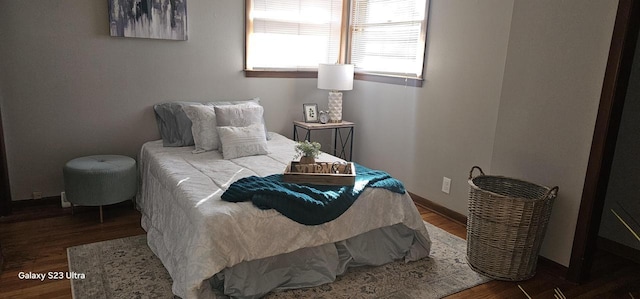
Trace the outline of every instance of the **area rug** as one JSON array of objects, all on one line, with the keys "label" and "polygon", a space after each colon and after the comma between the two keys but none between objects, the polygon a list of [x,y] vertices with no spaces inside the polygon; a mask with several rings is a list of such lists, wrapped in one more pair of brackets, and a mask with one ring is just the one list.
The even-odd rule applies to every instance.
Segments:
[{"label": "area rug", "polygon": [[[351,268],[334,282],[316,287],[295,290],[277,291],[268,294],[265,298],[279,299],[302,298],[418,298],[441,298],[489,281],[490,279],[471,270],[466,261],[466,241],[425,222],[432,241],[432,249],[430,257],[415,262],[405,263],[400,261],[377,267],[363,267]],[[84,274],[83,279],[71,279],[73,297],[77,299],[90,298],[174,298],[171,290],[172,280],[160,261],[147,246],[145,234],[131,237],[89,244],[68,248],[69,271],[79,278],[79,274]]]}]

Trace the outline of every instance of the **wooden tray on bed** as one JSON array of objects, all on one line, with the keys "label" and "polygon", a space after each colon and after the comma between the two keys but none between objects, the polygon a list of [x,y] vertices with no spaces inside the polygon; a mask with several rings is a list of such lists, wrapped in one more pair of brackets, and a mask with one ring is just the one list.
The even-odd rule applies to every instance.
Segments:
[{"label": "wooden tray on bed", "polygon": [[314,164],[301,164],[293,160],[286,168],[284,174],[283,181],[290,183],[328,185],[351,186],[355,184],[356,171],[353,163],[349,162],[340,164],[328,162],[317,162]]}]

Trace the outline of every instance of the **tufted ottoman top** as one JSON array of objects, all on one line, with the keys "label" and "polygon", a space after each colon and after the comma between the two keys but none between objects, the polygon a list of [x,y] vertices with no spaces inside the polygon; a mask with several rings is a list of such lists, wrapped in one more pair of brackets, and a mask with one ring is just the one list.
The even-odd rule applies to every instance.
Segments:
[{"label": "tufted ottoman top", "polygon": [[119,155],[92,155],[73,159],[67,162],[63,169],[64,180],[66,196],[68,201],[74,204],[90,206],[99,206],[117,203],[134,197],[137,189],[136,180],[137,175],[136,166],[136,161],[130,157]]},{"label": "tufted ottoman top", "polygon": [[83,172],[92,173],[123,171],[135,167],[136,161],[132,158],[126,156],[116,155],[95,155],[77,158],[76,158],[66,163],[65,168]]}]

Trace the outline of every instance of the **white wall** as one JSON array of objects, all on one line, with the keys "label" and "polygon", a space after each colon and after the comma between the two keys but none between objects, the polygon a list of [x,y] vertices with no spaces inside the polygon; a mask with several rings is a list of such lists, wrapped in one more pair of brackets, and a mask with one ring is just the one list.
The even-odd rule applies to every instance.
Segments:
[{"label": "white wall", "polygon": [[549,186],[559,185],[560,191],[555,204],[541,254],[563,265],[568,266],[595,122],[617,6],[617,1],[557,1],[553,0],[539,1],[517,0],[514,5],[510,36],[491,167],[492,173],[515,177]]},{"label": "white wall", "polygon": [[189,41],[172,41],[109,37],[107,2],[103,0],[80,1],[68,0],[36,1],[1,0],[0,8],[0,83],[3,87],[4,101],[2,109],[13,200],[28,199],[33,191],[41,191],[46,196],[58,195],[63,189],[62,167],[66,161],[78,156],[109,153],[135,156],[143,142],[159,138],[152,109],[152,104],[177,100],[194,100],[205,101],[262,97],[268,129],[291,136],[291,120],[302,118],[302,103],[311,101],[308,96],[327,97],[317,90],[313,79],[265,79],[245,78],[243,74],[244,28],[244,0],[189,0],[188,5]]},{"label": "white wall", "polygon": [[[612,1],[598,1],[586,3],[582,1],[485,1],[481,2],[433,0],[431,4],[426,61],[425,84],[423,89],[363,82],[357,82],[353,91],[345,93],[345,118],[358,122],[356,138],[356,161],[386,170],[405,181],[409,190],[457,212],[467,214],[468,185],[467,178],[471,166],[480,165],[486,173],[511,176],[546,185],[560,185],[560,191],[541,254],[563,265],[568,265],[595,120],[617,4]],[[452,178],[451,195],[440,192],[443,175]]]},{"label": "white wall", "polygon": [[[486,172],[490,170],[491,159],[510,26],[513,1],[502,1],[432,0],[430,8],[424,86],[420,88],[356,81],[353,91],[344,92],[344,109],[345,119],[357,122],[354,160],[363,164],[383,169],[404,181],[410,191],[455,211],[466,214],[468,189],[467,176],[472,165],[481,165]],[[440,191],[443,175],[452,179],[451,194],[446,194]]]}]

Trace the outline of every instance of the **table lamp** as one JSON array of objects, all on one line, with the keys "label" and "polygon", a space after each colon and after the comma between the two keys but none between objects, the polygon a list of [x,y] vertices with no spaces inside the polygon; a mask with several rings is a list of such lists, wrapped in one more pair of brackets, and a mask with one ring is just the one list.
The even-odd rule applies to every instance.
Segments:
[{"label": "table lamp", "polygon": [[329,90],[328,105],[330,122],[337,123],[342,122],[342,94],[340,91],[353,89],[354,65],[344,64],[319,64],[318,69],[318,89]]}]

